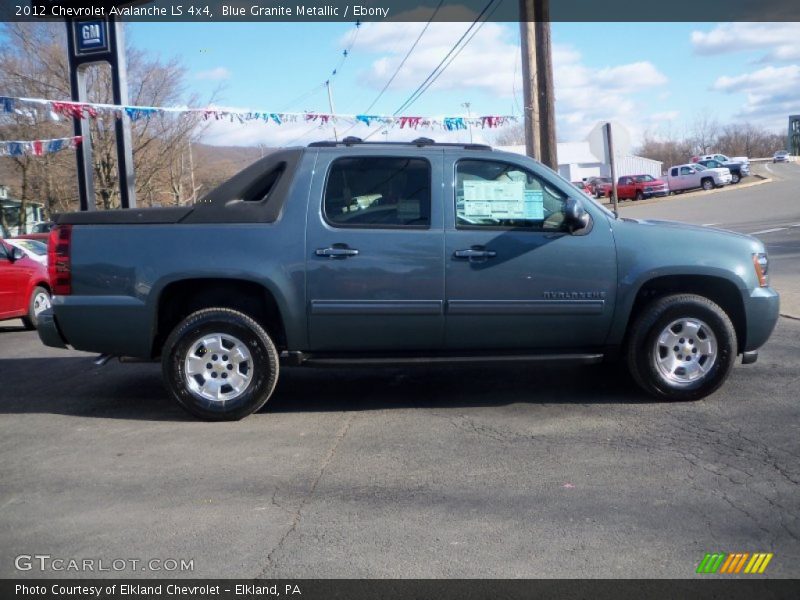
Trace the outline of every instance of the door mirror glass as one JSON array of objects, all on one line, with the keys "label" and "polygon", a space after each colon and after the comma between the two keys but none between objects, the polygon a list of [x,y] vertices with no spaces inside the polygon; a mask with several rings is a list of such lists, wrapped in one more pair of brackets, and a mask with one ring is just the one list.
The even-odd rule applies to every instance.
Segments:
[{"label": "door mirror glass", "polygon": [[9,259],[13,262],[22,259],[25,255],[23,251],[19,248],[13,246],[9,254]]},{"label": "door mirror glass", "polygon": [[570,233],[575,233],[588,227],[590,221],[590,217],[588,213],[580,202],[574,198],[568,198],[565,203],[564,208],[564,221],[567,228]]}]

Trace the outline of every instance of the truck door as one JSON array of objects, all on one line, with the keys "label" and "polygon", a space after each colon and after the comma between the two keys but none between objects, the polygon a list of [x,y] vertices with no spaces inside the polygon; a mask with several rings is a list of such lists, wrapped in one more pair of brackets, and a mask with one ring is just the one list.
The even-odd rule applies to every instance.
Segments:
[{"label": "truck door", "polygon": [[699,187],[699,177],[697,177],[695,169],[687,166],[682,166],[680,169],[680,189],[686,190],[687,189],[691,189],[695,187]]},{"label": "truck door", "polygon": [[630,177],[623,177],[619,179],[618,186],[618,197],[622,199],[632,198],[635,196],[635,192],[634,188],[633,181]]},{"label": "truck door", "polygon": [[317,161],[307,216],[307,254],[306,258],[309,340],[311,351],[383,350],[387,351],[437,349],[443,346],[444,303],[442,187],[431,182],[441,182],[442,150],[423,154],[418,151],[364,149],[362,154],[347,154],[321,149]]},{"label": "truck door", "polygon": [[604,344],[610,325],[615,301],[617,282],[616,252],[612,235],[604,214],[594,206],[593,227],[579,235],[571,235],[564,227],[562,210],[569,195],[581,196],[543,168],[532,163],[527,166],[509,160],[459,159],[444,162],[451,179],[445,199],[446,346],[455,349],[497,350],[595,347]]}]

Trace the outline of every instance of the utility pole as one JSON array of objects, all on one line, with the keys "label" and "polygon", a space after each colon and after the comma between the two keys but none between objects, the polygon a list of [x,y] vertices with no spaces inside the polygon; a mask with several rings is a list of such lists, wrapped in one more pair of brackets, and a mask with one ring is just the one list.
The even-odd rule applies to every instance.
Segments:
[{"label": "utility pole", "polygon": [[328,95],[330,111],[332,116],[333,126],[333,132],[335,140],[338,142],[338,137],[335,124],[335,111],[333,103],[333,99],[332,94],[330,80],[327,80],[326,84]]},{"label": "utility pole", "polygon": [[524,125],[526,144],[526,153],[554,170],[558,168],[555,128],[554,89],[553,81],[549,0],[519,0],[524,108]]}]

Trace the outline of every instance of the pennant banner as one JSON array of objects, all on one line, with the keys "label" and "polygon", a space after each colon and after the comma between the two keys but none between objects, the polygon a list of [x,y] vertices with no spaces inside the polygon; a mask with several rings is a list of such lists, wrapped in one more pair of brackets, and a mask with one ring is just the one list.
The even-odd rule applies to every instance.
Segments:
[{"label": "pennant banner", "polygon": [[24,141],[0,141],[0,156],[23,156],[27,155],[36,156],[41,156],[58,152],[65,149],[73,149],[80,145],[82,139],[81,135],[72,137],[42,140]]},{"label": "pennant banner", "polygon": [[312,112],[281,112],[242,110],[216,107],[193,108],[184,107],[125,106],[97,103],[83,103],[35,98],[0,97],[0,112],[23,114],[29,114],[31,110],[44,110],[53,120],[62,117],[81,118],[95,118],[102,113],[111,114],[118,119],[125,115],[132,121],[147,119],[160,114],[195,114],[206,120],[228,120],[232,122],[245,123],[256,121],[278,125],[301,122],[316,123],[321,127],[331,124],[361,124],[389,128],[398,127],[402,129],[440,129],[448,131],[465,130],[469,128],[494,129],[517,121],[517,117],[505,115],[463,116],[442,116],[436,117],[359,114],[355,115]]}]

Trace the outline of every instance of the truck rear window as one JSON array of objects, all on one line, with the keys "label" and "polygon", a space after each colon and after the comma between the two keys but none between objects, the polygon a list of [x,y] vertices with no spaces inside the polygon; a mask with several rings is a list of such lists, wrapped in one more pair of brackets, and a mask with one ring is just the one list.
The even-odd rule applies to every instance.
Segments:
[{"label": "truck rear window", "polygon": [[399,157],[350,157],[338,159],[332,163],[327,179],[324,200],[324,214],[327,221],[334,226],[379,228],[408,227],[428,228],[430,224],[431,190],[431,167],[426,159]]}]

